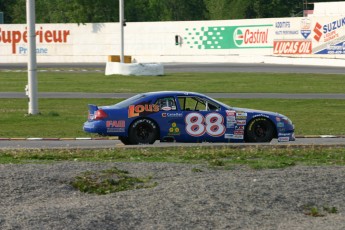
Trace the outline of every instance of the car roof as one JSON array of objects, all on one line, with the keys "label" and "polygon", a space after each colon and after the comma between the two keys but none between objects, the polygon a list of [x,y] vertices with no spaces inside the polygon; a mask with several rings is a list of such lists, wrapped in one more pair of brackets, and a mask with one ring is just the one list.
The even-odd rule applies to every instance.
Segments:
[{"label": "car roof", "polygon": [[158,91],[154,92],[151,92],[143,93],[143,95],[150,96],[158,96],[156,97],[165,96],[199,96],[206,97],[205,95],[198,93],[194,92],[180,91]]}]

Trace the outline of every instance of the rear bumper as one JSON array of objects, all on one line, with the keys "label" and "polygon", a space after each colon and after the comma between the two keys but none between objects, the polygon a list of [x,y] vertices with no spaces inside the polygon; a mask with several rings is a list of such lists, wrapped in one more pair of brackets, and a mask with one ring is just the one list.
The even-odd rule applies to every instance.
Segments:
[{"label": "rear bumper", "polygon": [[84,123],[83,128],[84,131],[89,133],[93,133],[104,134],[106,130],[105,127],[104,122],[102,121],[91,121],[93,122],[88,121]]}]

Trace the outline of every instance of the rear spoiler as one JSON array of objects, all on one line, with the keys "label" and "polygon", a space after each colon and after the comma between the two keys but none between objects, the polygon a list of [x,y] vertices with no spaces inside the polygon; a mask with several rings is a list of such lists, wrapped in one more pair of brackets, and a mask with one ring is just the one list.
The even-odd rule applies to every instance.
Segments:
[{"label": "rear spoiler", "polygon": [[98,109],[98,106],[91,104],[88,105],[89,109],[88,119],[91,120],[93,119],[95,113]]}]

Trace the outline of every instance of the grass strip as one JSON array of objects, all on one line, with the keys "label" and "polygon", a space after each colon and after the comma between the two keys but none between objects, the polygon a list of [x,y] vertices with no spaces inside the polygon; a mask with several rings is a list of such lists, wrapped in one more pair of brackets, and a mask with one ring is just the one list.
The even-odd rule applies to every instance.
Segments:
[{"label": "grass strip", "polygon": [[245,165],[255,169],[282,168],[298,165],[315,166],[328,165],[337,165],[341,166],[345,165],[345,149],[342,147],[311,146],[281,147],[267,147],[253,146],[245,148],[241,148],[230,146],[215,146],[211,147],[177,147],[155,148],[150,147],[103,149],[99,150],[66,149],[52,150],[0,150],[0,164],[51,163],[63,161],[72,161],[76,162],[80,161],[97,162],[163,162],[178,163],[205,164],[211,167],[230,169],[236,165]]},{"label": "grass strip", "polygon": [[[51,137],[55,138],[76,137],[86,137],[95,136],[85,133],[82,129],[83,124],[87,119],[88,111],[87,104],[108,105],[114,104],[121,100],[115,99],[39,99],[39,110],[42,115],[34,116],[26,116],[28,108],[27,99],[0,99],[0,138],[19,137],[25,138],[30,137]],[[236,107],[240,107],[264,110],[282,113],[287,116],[294,122],[296,129],[296,135],[345,135],[345,130],[341,124],[345,124],[345,100],[313,100],[271,99],[220,99],[225,103]]]},{"label": "grass strip", "polygon": [[[39,92],[66,92],[115,93],[134,93],[165,90],[173,90],[192,91],[204,93],[211,93],[215,92],[224,93],[344,93],[345,83],[345,75],[325,74],[259,73],[172,73],[161,76],[105,76],[104,73],[68,73],[40,72],[38,75],[38,88]],[[0,72],[0,92],[24,92],[25,85],[27,85],[27,73],[4,72]]]}]

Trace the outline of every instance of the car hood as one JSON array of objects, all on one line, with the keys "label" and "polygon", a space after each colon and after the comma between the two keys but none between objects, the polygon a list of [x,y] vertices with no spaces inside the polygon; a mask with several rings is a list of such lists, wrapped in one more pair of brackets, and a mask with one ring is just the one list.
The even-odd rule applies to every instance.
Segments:
[{"label": "car hood", "polygon": [[273,116],[286,117],[285,115],[280,114],[276,112],[267,111],[259,110],[249,109],[245,108],[233,107],[230,109],[237,111],[237,112],[239,111],[248,113],[257,114],[264,114],[269,116]]}]

